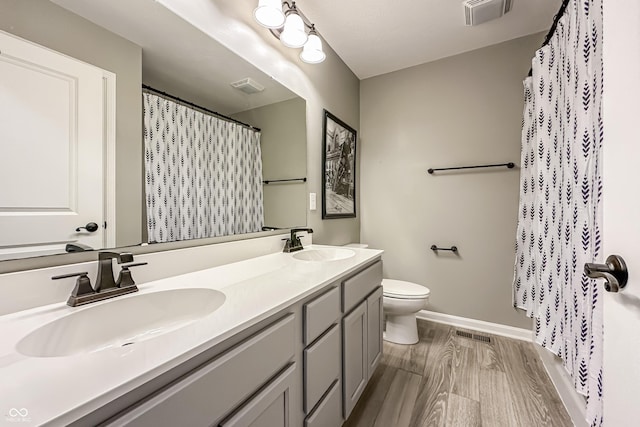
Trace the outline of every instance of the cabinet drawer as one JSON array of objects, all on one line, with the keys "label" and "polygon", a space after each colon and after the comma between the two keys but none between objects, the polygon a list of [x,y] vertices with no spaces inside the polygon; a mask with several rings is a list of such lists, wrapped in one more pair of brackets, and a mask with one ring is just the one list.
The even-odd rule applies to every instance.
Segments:
[{"label": "cabinet drawer", "polygon": [[341,426],[343,420],[341,414],[341,386],[339,380],[335,380],[329,391],[324,397],[318,407],[305,420],[304,427],[337,427]]},{"label": "cabinet drawer", "polygon": [[289,427],[290,423],[290,389],[294,381],[295,363],[291,363],[288,368],[266,386],[231,416],[227,419],[220,423],[219,427]]},{"label": "cabinet drawer", "polygon": [[312,346],[304,350],[304,409],[305,413],[309,413],[335,380],[341,377],[340,327],[336,324]]},{"label": "cabinet drawer", "polygon": [[381,285],[382,281],[382,261],[377,261],[376,263],[370,266],[343,282],[342,287],[343,291],[342,306],[344,312],[347,313],[353,307],[361,301],[377,287]]},{"label": "cabinet drawer", "polygon": [[316,339],[338,319],[340,315],[340,293],[338,287],[335,287],[310,302],[305,304],[303,309],[304,315],[304,344],[308,345]]},{"label": "cabinet drawer", "polygon": [[294,354],[295,346],[295,322],[294,315],[290,314],[255,335],[212,360],[123,414],[108,421],[108,425],[146,426],[153,427],[161,425],[186,426],[199,426],[210,425],[244,401],[284,367]]}]

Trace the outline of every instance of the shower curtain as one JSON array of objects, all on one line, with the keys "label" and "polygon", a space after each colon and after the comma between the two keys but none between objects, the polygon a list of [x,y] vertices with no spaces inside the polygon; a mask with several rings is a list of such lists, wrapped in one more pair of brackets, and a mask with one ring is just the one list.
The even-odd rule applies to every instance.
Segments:
[{"label": "shower curtain", "polygon": [[548,44],[537,51],[532,61],[532,75],[524,81],[525,102],[522,135],[520,198],[514,281],[514,305],[524,310],[534,321],[536,342],[560,357],[578,392],[587,396],[587,421],[592,425],[602,425],[602,314],[601,287],[582,273],[585,262],[602,262],[601,247],[602,188],[601,163],[603,132],[601,112],[602,88],[602,0],[570,0],[566,10]]},{"label": "shower curtain", "polygon": [[165,242],[227,235],[260,231],[264,221],[260,133],[243,125],[228,121],[175,102],[152,93],[143,92],[144,106],[145,176],[148,242]]}]

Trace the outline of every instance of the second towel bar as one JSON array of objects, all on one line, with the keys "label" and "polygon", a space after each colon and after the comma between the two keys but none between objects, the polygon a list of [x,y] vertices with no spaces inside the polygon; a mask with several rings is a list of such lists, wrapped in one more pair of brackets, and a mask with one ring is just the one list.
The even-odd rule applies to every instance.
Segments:
[{"label": "second towel bar", "polygon": [[436,245],[432,245],[430,249],[437,252],[438,251],[442,250],[443,251],[450,251],[456,253],[457,253],[458,249],[456,246],[452,246],[449,248],[445,248],[437,247]]},{"label": "second towel bar", "polygon": [[510,169],[515,167],[515,165],[512,161],[508,163],[496,164],[482,165],[468,166],[464,166],[444,168],[430,168],[427,172],[432,175],[435,171],[445,171],[452,170],[471,169],[483,168],[500,167],[506,167]]}]

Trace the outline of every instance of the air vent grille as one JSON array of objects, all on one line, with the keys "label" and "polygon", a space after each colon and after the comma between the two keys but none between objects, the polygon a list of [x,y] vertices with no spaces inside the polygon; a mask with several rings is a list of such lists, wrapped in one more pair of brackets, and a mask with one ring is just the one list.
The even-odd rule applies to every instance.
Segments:
[{"label": "air vent grille", "polygon": [[464,331],[456,330],[456,335],[465,338],[472,339],[483,342],[490,343],[491,343],[491,338],[488,336],[477,334],[473,334],[469,332]]}]

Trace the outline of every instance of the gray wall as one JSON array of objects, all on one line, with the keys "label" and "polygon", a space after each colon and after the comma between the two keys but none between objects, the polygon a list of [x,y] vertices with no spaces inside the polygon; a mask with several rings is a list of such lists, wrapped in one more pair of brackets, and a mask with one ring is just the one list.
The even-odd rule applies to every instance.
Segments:
[{"label": "gray wall", "polygon": [[[530,320],[512,308],[511,293],[518,201],[519,169],[494,169],[428,174],[428,168],[510,162],[520,163],[520,136],[523,102],[522,81],[529,69],[532,56],[541,43],[544,34],[537,34],[361,81],[361,149],[362,241],[384,250],[384,276],[424,284],[432,290],[427,310],[530,329]],[[459,249],[459,256],[446,251],[436,254],[429,249],[432,244],[448,247],[455,244]]]},{"label": "gray wall", "polygon": [[42,0],[0,0],[0,29],[116,74],[117,87],[116,92],[116,195],[117,246],[123,246],[141,243],[141,213],[142,188],[138,183],[142,181],[142,112],[141,95],[142,51],[140,47],[48,1]]},{"label": "gray wall", "polygon": [[[307,176],[306,165],[307,152],[306,141],[306,103],[301,97],[289,100],[235,114],[232,117],[257,127],[261,128],[261,142],[263,169],[263,177],[267,180],[301,178]],[[306,184],[302,182],[268,184],[263,186],[264,208],[264,224],[270,226],[281,228],[306,225]]]}]

